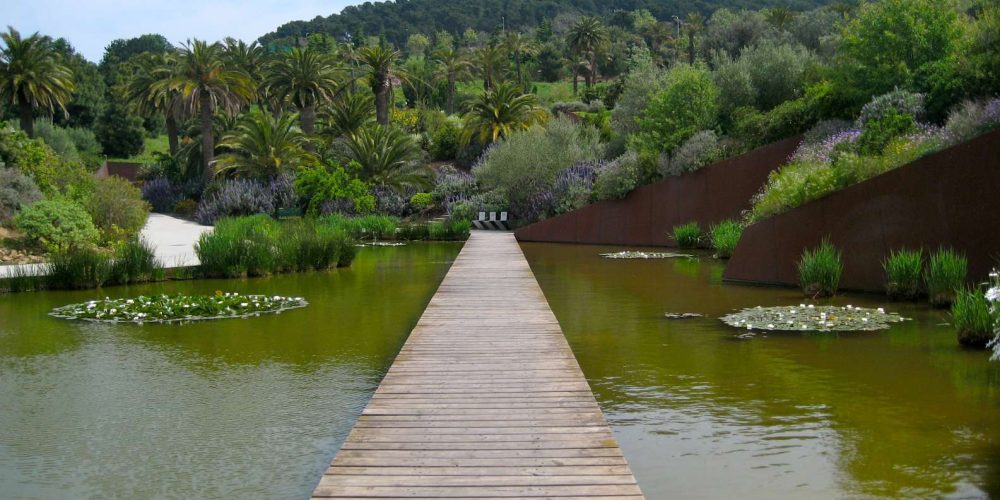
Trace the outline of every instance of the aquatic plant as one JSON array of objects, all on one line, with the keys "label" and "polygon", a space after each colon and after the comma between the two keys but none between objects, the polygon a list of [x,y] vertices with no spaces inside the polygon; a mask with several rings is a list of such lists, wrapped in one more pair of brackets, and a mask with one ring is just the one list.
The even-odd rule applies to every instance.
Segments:
[{"label": "aquatic plant", "polygon": [[301,297],[266,296],[262,295],[241,295],[237,293],[225,293],[218,291],[213,295],[164,295],[145,297],[95,300],[79,304],[73,304],[56,308],[49,312],[51,316],[66,319],[120,323],[166,323],[231,318],[245,318],[267,313],[278,313],[285,310],[305,307],[309,304]]},{"label": "aquatic plant", "polygon": [[913,300],[918,298],[923,294],[922,279],[924,263],[923,249],[909,250],[904,248],[893,252],[883,262],[883,268],[886,274],[886,288],[889,298],[895,300]]},{"label": "aquatic plant", "polygon": [[995,338],[996,315],[990,303],[982,289],[976,288],[965,288],[958,290],[951,306],[952,321],[960,344],[971,347],[985,348]]},{"label": "aquatic plant", "polygon": [[652,252],[630,251],[621,251],[623,252],[607,253],[600,254],[601,257],[609,259],[659,259],[682,258],[693,258],[694,256],[690,254],[666,252]]},{"label": "aquatic plant", "polygon": [[950,248],[941,248],[929,258],[928,268],[925,273],[925,281],[931,304],[937,307],[948,307],[954,300],[956,291],[965,285],[968,265],[966,258]]},{"label": "aquatic plant", "polygon": [[680,248],[695,248],[700,244],[701,238],[701,229],[697,222],[691,222],[689,223],[673,227],[672,236],[674,240]]},{"label": "aquatic plant", "polygon": [[54,289],[83,289],[100,287],[109,280],[112,270],[112,260],[111,256],[91,247],[79,247],[71,249],[61,250],[51,254],[46,281],[48,287]]},{"label": "aquatic plant", "polygon": [[806,295],[817,297],[831,296],[835,295],[839,287],[839,283],[843,270],[841,259],[841,253],[825,238],[819,246],[811,250],[805,250],[798,264],[799,277],[801,288]]},{"label": "aquatic plant", "polygon": [[151,244],[139,237],[134,237],[124,243],[116,250],[114,255],[109,278],[109,282],[117,284],[124,284],[145,282],[164,278],[163,265],[156,259],[154,250]]},{"label": "aquatic plant", "polygon": [[741,238],[743,227],[741,223],[735,220],[728,219],[710,227],[709,236],[712,247],[715,251],[715,257],[722,259],[727,259],[731,257]]},{"label": "aquatic plant", "polygon": [[467,239],[471,231],[471,224],[468,220],[451,218],[442,222],[431,222],[428,226],[429,239],[436,241],[458,241]]},{"label": "aquatic plant", "polygon": [[886,329],[893,323],[907,320],[895,313],[888,313],[882,308],[871,309],[848,305],[843,307],[833,306],[819,306],[800,304],[796,306],[762,307],[749,308],[721,317],[721,321],[729,326],[748,330],[771,331],[814,331],[819,332],[848,331],[872,331]]}]

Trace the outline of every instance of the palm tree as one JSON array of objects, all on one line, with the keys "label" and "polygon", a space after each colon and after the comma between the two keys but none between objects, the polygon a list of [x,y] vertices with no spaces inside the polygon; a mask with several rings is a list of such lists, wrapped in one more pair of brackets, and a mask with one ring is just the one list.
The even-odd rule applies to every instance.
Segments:
[{"label": "palm tree", "polygon": [[361,165],[364,179],[375,185],[389,187],[400,191],[407,186],[427,187],[430,180],[429,171],[419,163],[419,148],[408,134],[400,130],[376,124],[362,128],[350,136],[347,145],[347,157]]},{"label": "palm tree", "polygon": [[478,70],[483,79],[485,92],[493,89],[499,80],[502,80],[508,68],[508,55],[503,46],[491,43],[475,51],[475,63]]},{"label": "palm tree", "polygon": [[[572,52],[579,56],[588,55],[591,69],[586,76],[585,82],[588,87],[596,83],[597,71],[597,54],[609,41],[608,31],[596,17],[585,16],[571,27],[567,36],[567,41]],[[576,89],[577,70],[574,70],[574,92]]]},{"label": "palm tree", "polygon": [[694,65],[695,61],[695,36],[704,29],[705,19],[700,13],[696,12],[688,13],[684,27],[684,28],[688,38],[688,64]]},{"label": "palm tree", "polygon": [[321,134],[330,139],[345,136],[349,136],[375,120],[372,96],[361,93],[351,93],[343,95],[332,103],[324,112],[322,119]]},{"label": "palm tree", "polygon": [[376,45],[362,48],[357,54],[358,61],[366,68],[370,86],[375,99],[376,117],[378,124],[389,125],[389,99],[393,85],[393,78],[404,79],[405,74],[394,67],[399,57],[401,52],[385,44]]},{"label": "palm tree", "polygon": [[214,150],[213,117],[216,110],[230,114],[236,114],[253,94],[253,83],[243,71],[226,67],[222,57],[223,48],[219,43],[209,43],[196,39],[179,50],[177,69],[174,75],[165,82],[157,82],[154,86],[177,91],[190,113],[199,116],[202,146],[202,178],[207,182],[214,176],[213,165]]},{"label": "palm tree", "polygon": [[515,66],[515,71],[518,83],[522,85],[526,85],[522,73],[522,57],[532,57],[538,54],[539,49],[534,40],[521,34],[520,32],[511,32],[505,40],[506,48],[514,58]]},{"label": "palm tree", "polygon": [[30,137],[34,137],[33,113],[36,108],[47,108],[52,114],[57,106],[66,113],[65,105],[70,99],[75,89],[74,76],[72,70],[64,64],[57,52],[53,48],[51,39],[36,32],[28,37],[22,38],[19,32],[8,25],[8,32],[0,34],[5,46],[0,52],[0,102],[5,102],[18,109],[21,129]]},{"label": "palm tree", "polygon": [[296,168],[312,160],[312,155],[304,148],[309,141],[295,123],[298,118],[295,114],[283,114],[276,116],[259,109],[254,109],[242,117],[234,130],[226,134],[220,142],[219,146],[230,151],[219,156],[215,163],[218,173],[230,173],[244,177],[267,178],[275,176],[285,170]]},{"label": "palm tree", "polygon": [[501,83],[492,90],[486,92],[473,102],[464,117],[463,134],[462,139],[467,145],[475,136],[481,144],[487,144],[508,136],[515,131],[527,129],[535,124],[544,122],[547,117],[545,110],[538,105],[537,97],[533,94],[523,94],[518,87],[507,83]]},{"label": "palm tree", "polygon": [[307,48],[294,48],[287,54],[277,58],[268,66],[267,89],[276,99],[287,100],[299,111],[301,128],[306,135],[312,136],[315,132],[316,109],[318,105],[331,101],[339,90],[342,75],[340,71],[327,56],[313,49]]},{"label": "palm tree", "polygon": [[448,47],[439,49],[433,53],[432,57],[438,63],[438,73],[439,77],[447,82],[447,100],[446,109],[449,115],[454,114],[455,110],[455,97],[457,93],[457,82],[469,77],[471,72],[472,65],[463,50]]},{"label": "palm tree", "polygon": [[771,25],[780,30],[783,30],[794,20],[796,13],[787,7],[783,6],[777,6],[766,10],[766,19]]},{"label": "palm tree", "polygon": [[178,122],[182,109],[182,102],[179,92],[170,88],[169,84],[176,66],[176,59],[170,54],[143,53],[131,61],[134,68],[124,86],[124,97],[138,114],[149,117],[161,112],[164,116],[169,146],[171,156],[176,156],[178,151]]},{"label": "palm tree", "polygon": [[[224,49],[223,56],[225,65],[229,68],[243,71],[253,82],[264,83],[263,73],[267,58],[264,48],[256,41],[249,44],[241,40],[228,37],[224,41]],[[257,88],[256,97],[258,104],[263,103],[266,98],[266,88]]]}]

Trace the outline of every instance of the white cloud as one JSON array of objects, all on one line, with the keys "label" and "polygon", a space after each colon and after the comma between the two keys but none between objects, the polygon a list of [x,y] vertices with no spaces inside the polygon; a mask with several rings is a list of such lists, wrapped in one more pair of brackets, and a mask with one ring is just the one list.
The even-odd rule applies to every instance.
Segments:
[{"label": "white cloud", "polygon": [[345,6],[358,2],[354,0],[295,0],[291,1],[271,0],[168,0],[164,1],[108,0],[0,0],[0,4],[13,1],[14,5],[0,6],[0,24],[10,24],[23,33],[40,32],[55,38],[64,37],[80,52],[91,61],[99,61],[107,44],[114,39],[133,37],[148,33],[160,33],[175,45],[191,38],[218,40],[230,36],[251,41],[291,20],[308,20],[338,12]]}]

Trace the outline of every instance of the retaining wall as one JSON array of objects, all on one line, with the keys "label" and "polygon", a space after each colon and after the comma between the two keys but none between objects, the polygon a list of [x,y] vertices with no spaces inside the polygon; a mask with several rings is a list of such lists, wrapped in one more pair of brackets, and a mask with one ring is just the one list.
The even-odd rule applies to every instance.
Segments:
[{"label": "retaining wall", "polygon": [[743,210],[750,209],[750,201],[765,182],[770,172],[786,162],[799,144],[801,137],[793,137],[754,150],[742,155],[710,165],[695,172],[667,179],[635,189],[625,199],[604,201],[518,229],[514,235],[520,241],[621,245],[650,246],[676,246],[669,236],[673,227],[693,221],[699,222],[703,229],[728,218],[738,218]]},{"label": "retaining wall", "polygon": [[1000,256],[1000,129],[932,155],[748,227],[727,266],[724,276],[726,280],[783,285],[796,285],[798,281],[796,266],[803,250],[815,246],[826,236],[842,251],[844,268],[840,287],[850,290],[884,291],[884,274],[881,262],[891,251],[902,247],[934,249],[946,244],[965,254],[969,260],[970,282],[983,281]]}]

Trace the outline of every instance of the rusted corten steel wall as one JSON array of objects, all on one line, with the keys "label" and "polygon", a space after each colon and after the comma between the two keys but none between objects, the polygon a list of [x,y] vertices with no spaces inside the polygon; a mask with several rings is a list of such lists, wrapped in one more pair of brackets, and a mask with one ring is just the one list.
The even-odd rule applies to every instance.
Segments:
[{"label": "rusted corten steel wall", "polygon": [[635,189],[624,199],[599,202],[580,209],[521,228],[515,232],[516,238],[521,241],[618,245],[675,246],[675,242],[668,236],[674,226],[697,220],[703,228],[728,218],[736,218],[749,207],[752,196],[760,190],[770,172],[786,162],[799,144],[801,137],[793,137],[754,150],[743,155],[719,162],[689,174],[664,180]]},{"label": "rusted corten steel wall", "polygon": [[797,285],[797,263],[804,249],[814,247],[826,236],[842,252],[844,269],[840,287],[850,290],[884,291],[884,274],[881,261],[892,251],[902,247],[932,249],[949,245],[969,258],[970,282],[983,281],[1000,256],[1000,130],[994,132],[918,160],[910,164],[752,225],[745,230],[724,275],[726,280],[783,285]]}]

